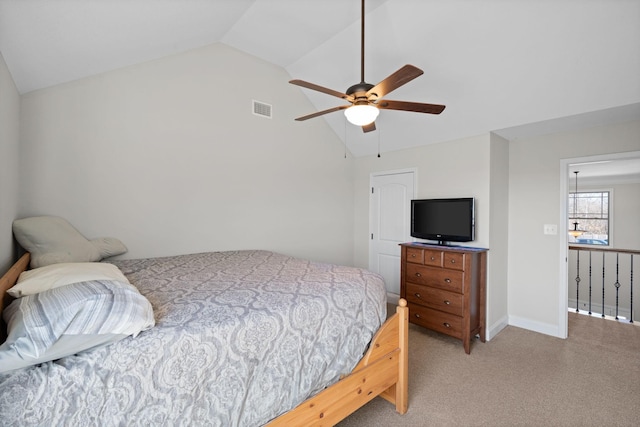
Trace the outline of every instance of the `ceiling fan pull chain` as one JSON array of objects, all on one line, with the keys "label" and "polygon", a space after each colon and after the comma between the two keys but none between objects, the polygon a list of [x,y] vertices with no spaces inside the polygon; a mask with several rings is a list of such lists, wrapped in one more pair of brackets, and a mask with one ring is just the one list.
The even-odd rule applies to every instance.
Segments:
[{"label": "ceiling fan pull chain", "polygon": [[343,119],[344,127],[344,139],[343,137],[344,145],[344,157],[346,160],[347,156],[347,123],[346,116],[344,120]]},{"label": "ceiling fan pull chain", "polygon": [[380,150],[381,133],[381,131],[382,130],[378,129],[378,152],[377,157],[379,158],[381,157]]}]

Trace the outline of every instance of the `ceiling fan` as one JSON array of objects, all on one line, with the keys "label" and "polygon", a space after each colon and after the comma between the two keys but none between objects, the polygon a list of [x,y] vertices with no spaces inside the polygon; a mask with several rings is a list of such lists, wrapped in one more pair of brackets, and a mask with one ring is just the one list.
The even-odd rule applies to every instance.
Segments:
[{"label": "ceiling fan", "polygon": [[297,121],[302,121],[340,110],[345,110],[345,115],[349,121],[355,125],[362,126],[363,132],[369,132],[375,130],[375,121],[381,109],[408,111],[432,114],[439,114],[445,109],[444,105],[431,104],[381,99],[387,94],[423,74],[422,70],[412,65],[407,64],[377,84],[373,85],[365,82],[364,77],[365,6],[365,0],[361,0],[361,82],[350,87],[343,93],[301,80],[292,80],[288,83],[314,90],[346,100],[351,104],[338,106],[296,118]]}]

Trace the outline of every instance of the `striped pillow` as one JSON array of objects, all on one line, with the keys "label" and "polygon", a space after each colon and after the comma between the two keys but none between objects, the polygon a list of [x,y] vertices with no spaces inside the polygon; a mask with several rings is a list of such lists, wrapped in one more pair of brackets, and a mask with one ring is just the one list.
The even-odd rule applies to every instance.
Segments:
[{"label": "striped pillow", "polygon": [[155,323],[151,303],[133,286],[124,282],[105,280],[96,280],[71,284],[22,297],[12,302],[3,313],[8,329],[8,337],[4,344],[0,345],[0,373],[52,360],[110,343],[153,327]]}]

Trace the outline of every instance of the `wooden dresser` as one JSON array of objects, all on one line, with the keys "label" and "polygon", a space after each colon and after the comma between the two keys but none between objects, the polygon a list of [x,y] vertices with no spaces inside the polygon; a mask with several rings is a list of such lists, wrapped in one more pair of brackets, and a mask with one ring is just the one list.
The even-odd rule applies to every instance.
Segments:
[{"label": "wooden dresser", "polygon": [[478,333],[481,341],[485,343],[486,299],[486,261],[488,249],[457,246],[446,246],[415,243],[402,243],[401,248],[401,297],[408,301],[410,322],[454,337],[462,340],[466,354],[470,354],[470,344],[473,337]]}]

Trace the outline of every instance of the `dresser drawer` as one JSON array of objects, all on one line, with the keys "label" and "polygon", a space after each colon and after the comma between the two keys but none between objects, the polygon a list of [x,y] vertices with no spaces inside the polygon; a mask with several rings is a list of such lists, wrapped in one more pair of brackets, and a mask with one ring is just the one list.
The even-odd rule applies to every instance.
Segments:
[{"label": "dresser drawer", "polygon": [[454,337],[460,339],[463,337],[463,318],[455,315],[428,308],[416,304],[408,303],[409,308],[410,322]]},{"label": "dresser drawer", "polygon": [[442,267],[443,263],[443,251],[424,249],[424,264],[427,265],[437,267]]},{"label": "dresser drawer", "polygon": [[463,316],[463,295],[456,293],[411,283],[407,283],[407,288],[406,299],[410,302],[432,308],[459,316]]},{"label": "dresser drawer", "polygon": [[423,264],[424,260],[424,251],[423,249],[413,248],[408,248],[406,249],[406,253],[407,259],[405,260],[409,263]]},{"label": "dresser drawer", "polygon": [[449,269],[453,269],[463,271],[464,269],[464,260],[465,254],[463,253],[452,252],[444,253],[443,267]]},{"label": "dresser drawer", "polygon": [[443,263],[443,252],[441,251],[429,249],[411,248],[407,248],[407,262],[418,264],[422,264],[437,267],[442,267]]},{"label": "dresser drawer", "polygon": [[408,263],[406,267],[406,278],[407,282],[435,287],[446,290],[463,293],[463,282],[464,272],[445,269],[422,266]]}]

